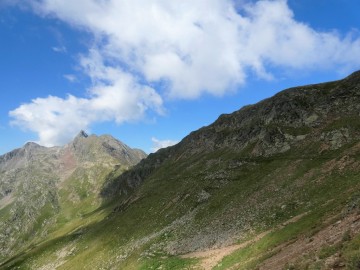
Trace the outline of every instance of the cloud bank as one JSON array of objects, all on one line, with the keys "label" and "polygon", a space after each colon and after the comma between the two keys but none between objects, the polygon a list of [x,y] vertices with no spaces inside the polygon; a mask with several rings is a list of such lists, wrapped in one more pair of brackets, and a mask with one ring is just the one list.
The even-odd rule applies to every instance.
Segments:
[{"label": "cloud bank", "polygon": [[60,0],[27,0],[33,10],[41,16],[59,19],[78,29],[92,33],[94,37],[94,43],[89,46],[89,52],[78,60],[84,71],[92,80],[93,86],[89,91],[90,95],[85,98],[70,96],[65,99],[54,97],[38,98],[10,112],[15,124],[37,132],[41,143],[48,145],[63,143],[79,131],[95,122],[115,120],[119,123],[140,118],[149,110],[162,111],[163,100],[172,99],[193,99],[198,98],[205,93],[217,96],[221,96],[245,83],[248,73],[252,72],[265,79],[272,78],[271,68],[308,70],[325,69],[349,70],[360,65],[360,37],[349,34],[344,37],[335,32],[320,32],[303,23],[296,21],[293,14],[285,0],[236,1],[226,0],[134,0],[130,1],[110,0],[103,1],[91,0],[66,1]]}]

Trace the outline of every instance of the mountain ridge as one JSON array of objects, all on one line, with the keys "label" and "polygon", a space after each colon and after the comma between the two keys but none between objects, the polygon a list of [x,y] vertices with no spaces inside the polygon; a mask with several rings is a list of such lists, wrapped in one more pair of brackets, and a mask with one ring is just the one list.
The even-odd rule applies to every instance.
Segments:
[{"label": "mountain ridge", "polygon": [[[344,114],[360,111],[360,92],[359,87],[350,87],[360,83],[360,71],[356,71],[344,79],[336,81],[290,88],[283,90],[271,97],[252,105],[248,105],[230,114],[223,114],[209,126],[204,127],[192,132],[177,144],[173,146],[161,149],[156,153],[151,153],[148,159],[139,164],[134,168],[138,168],[144,164],[145,171],[150,172],[152,167],[149,163],[155,164],[154,167],[158,166],[164,160],[169,158],[180,159],[201,151],[213,151],[217,148],[226,147],[236,148],[241,151],[245,149],[255,139],[261,137],[262,143],[253,147],[253,151],[250,155],[261,156],[274,154],[289,150],[291,143],[296,143],[306,139],[306,133],[309,133],[309,128],[315,128],[321,124],[321,115],[324,114],[322,117],[327,117],[326,114],[331,112],[323,109],[319,106],[317,111],[308,111],[319,101],[311,100],[300,100],[295,104],[285,103],[290,99],[302,99],[312,91],[312,95],[317,96],[322,92],[329,97],[323,101],[321,106],[328,107],[332,100],[346,98],[346,94],[350,97],[358,98],[359,103],[349,101],[354,105],[349,107],[344,104],[339,108],[340,104],[332,104],[339,109],[343,109]],[[260,127],[268,125],[271,122],[275,122],[277,125],[286,123],[288,128],[293,134],[289,133],[285,133],[277,129],[273,129],[264,134]],[[339,145],[331,147],[339,147],[349,136],[349,134],[333,134],[337,139]],[[227,135],[229,126],[235,126],[235,130],[240,133],[235,138]],[[137,178],[130,186],[137,186],[141,181],[139,177],[134,177]],[[104,189],[103,194],[107,193],[116,188],[111,187]],[[331,88],[335,84],[345,85],[343,89],[339,86]],[[277,113],[276,109],[285,110],[286,114],[283,112]],[[297,105],[300,105],[300,109],[293,111]],[[126,177],[127,174],[132,174],[132,171],[125,174],[122,178]],[[268,145],[273,146],[268,149],[264,150]],[[156,161],[150,162],[151,159],[156,159]],[[341,142],[341,136],[345,137]],[[174,152],[182,152],[176,155]],[[215,144],[218,140],[219,145]],[[272,104],[275,99],[276,103]],[[319,89],[312,89],[315,87]],[[359,134],[355,136],[358,138]]]},{"label": "mountain ridge", "polygon": [[[71,212],[74,207],[80,208],[79,216],[64,213],[60,218],[66,228],[49,235],[44,242],[37,242],[24,253],[15,255],[2,264],[0,268],[51,269],[197,269],[358,269],[360,260],[360,72],[356,72],[342,80],[290,88],[256,104],[247,106],[231,114],[222,115],[212,124],[191,133],[179,143],[151,154],[130,169],[108,171],[102,186],[76,185],[80,192],[76,194],[66,191],[65,196],[70,201],[66,209]],[[76,171],[73,178],[63,183],[89,183],[86,166]],[[102,205],[81,204],[81,198],[86,201],[87,189],[101,196]],[[199,254],[209,254],[223,251],[228,250],[209,266]],[[74,144],[85,166],[90,159],[92,148],[86,151]],[[100,143],[94,145],[111,152],[112,144],[104,146]],[[92,140],[90,135],[85,141]],[[81,144],[85,138],[79,138]]]}]

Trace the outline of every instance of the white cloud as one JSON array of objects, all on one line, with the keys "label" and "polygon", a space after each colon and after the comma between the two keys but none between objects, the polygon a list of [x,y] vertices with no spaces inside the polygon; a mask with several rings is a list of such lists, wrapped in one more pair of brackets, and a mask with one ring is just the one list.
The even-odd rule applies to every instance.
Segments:
[{"label": "white cloud", "polygon": [[60,46],[58,47],[54,46],[53,48],[52,46],[52,50],[55,52],[60,53],[65,53],[67,52],[67,48],[64,46]]},{"label": "white cloud", "polygon": [[107,121],[114,121],[120,124],[124,122],[137,120],[142,118],[147,110],[151,109],[160,113],[162,112],[162,99],[152,88],[138,84],[131,75],[122,72],[118,70],[111,70],[111,68],[102,66],[100,62],[97,68],[104,74],[101,78],[105,79],[109,76],[114,76],[111,84],[105,84],[97,83],[93,88],[89,90],[89,97],[85,98],[80,98],[69,95],[64,99],[58,97],[50,96],[46,98],[36,98],[30,103],[24,104],[9,113],[13,119],[12,124],[37,133],[39,137],[39,143],[46,146],[60,145],[69,141],[80,129],[88,129],[92,123]]},{"label": "white cloud", "polygon": [[178,143],[178,141],[170,140],[160,140],[154,137],[152,139],[153,145],[151,149],[152,152],[155,152],[162,148],[165,148],[174,145]]},{"label": "white cloud", "polygon": [[[65,1],[61,0],[28,0],[35,11],[42,16],[57,18],[75,27],[92,33],[95,37],[87,55],[81,56],[80,63],[93,82],[89,98],[84,99],[72,97],[58,102],[65,102],[67,106],[73,106],[72,111],[83,113],[81,122],[88,126],[95,121],[115,120],[121,122],[141,117],[147,109],[160,109],[163,97],[194,99],[205,93],[215,95],[222,95],[234,89],[245,82],[249,71],[254,71],[259,77],[267,79],[272,78],[271,68],[307,70],[328,69],[347,70],[360,67],[360,39],[358,34],[343,36],[333,31],[320,32],[303,23],[296,21],[288,5],[286,0],[239,1],[231,0],[136,0],[128,1],[110,0],[104,1],[90,0]],[[54,133],[63,133],[62,128],[56,128],[59,120],[65,120],[60,110],[59,116],[43,119],[35,119],[48,124],[34,128],[37,124],[32,119],[24,117],[31,106],[39,110],[48,110],[45,99],[35,99],[32,103],[23,105],[11,113],[16,122],[38,133],[41,141],[51,142],[50,136],[41,135],[44,127],[51,126]],[[78,120],[76,115],[65,119],[71,121],[63,124],[74,126]],[[166,85],[165,89],[158,90],[148,87],[160,82]],[[78,103],[90,103],[93,110],[89,115],[86,109]],[[91,116],[99,112],[102,116]],[[54,142],[62,141],[57,138]],[[45,111],[42,115],[49,114]]]},{"label": "white cloud", "polygon": [[75,75],[71,74],[66,74],[62,76],[64,77],[64,78],[70,82],[76,82],[77,81],[77,77]]},{"label": "white cloud", "polygon": [[124,1],[110,0],[106,1],[86,0],[70,1],[54,0],[33,1],[40,14],[54,16],[76,27],[90,31],[100,40],[97,49],[100,54],[118,64],[125,64],[145,78],[147,82],[167,81],[169,85],[168,94],[173,98],[195,98],[205,92],[220,96],[245,81],[248,68],[254,70],[261,76],[269,77],[268,65],[286,68],[325,68],[343,66],[359,66],[359,58],[353,56],[360,56],[360,39],[342,38],[333,32],[317,32],[309,26],[295,20],[285,0],[272,1],[266,0],[248,4],[237,4],[236,8],[242,7],[241,14],[236,11],[234,1],[226,0],[197,0],[193,1],[175,0],[142,0]]}]

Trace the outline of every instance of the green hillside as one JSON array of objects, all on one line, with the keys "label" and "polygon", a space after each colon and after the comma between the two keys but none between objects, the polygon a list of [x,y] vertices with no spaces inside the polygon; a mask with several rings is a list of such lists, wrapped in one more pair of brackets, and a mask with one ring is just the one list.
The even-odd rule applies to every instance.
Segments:
[{"label": "green hillside", "polygon": [[[66,180],[59,196],[63,206],[48,234],[21,252],[3,262],[1,269],[356,269],[360,268],[360,71],[340,81],[288,89],[271,98],[228,115],[223,115],[213,124],[192,133],[175,146],[160,150],[124,172],[121,168],[108,172],[98,171],[93,179],[106,179],[99,190],[89,186],[87,171],[78,170],[73,175],[78,181]],[[66,200],[70,191],[75,189],[80,198],[85,197],[90,187],[93,196],[78,202]],[[40,217],[35,233],[41,233],[43,229]],[[0,211],[0,219],[9,214],[6,207]],[[92,204],[96,197],[102,204]]]}]

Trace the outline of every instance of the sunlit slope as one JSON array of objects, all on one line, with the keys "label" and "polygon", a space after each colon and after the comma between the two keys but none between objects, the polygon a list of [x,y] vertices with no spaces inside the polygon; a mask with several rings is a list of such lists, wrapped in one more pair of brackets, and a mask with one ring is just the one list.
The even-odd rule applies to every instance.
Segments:
[{"label": "sunlit slope", "polygon": [[[176,146],[167,148],[150,155],[133,168],[118,176],[112,175],[99,191],[105,204],[100,208],[83,216],[84,220],[91,221],[63,234],[49,238],[3,264],[2,268],[39,269],[205,269],[210,266],[219,269],[330,269],[338,267],[345,269],[357,269],[360,261],[360,94],[360,73],[355,73],[344,80],[289,89],[257,104],[245,107],[232,114],[220,116],[213,124],[192,133]],[[223,248],[229,246],[235,247],[231,252],[223,254],[215,264],[205,264],[204,258],[192,252]]]}]

